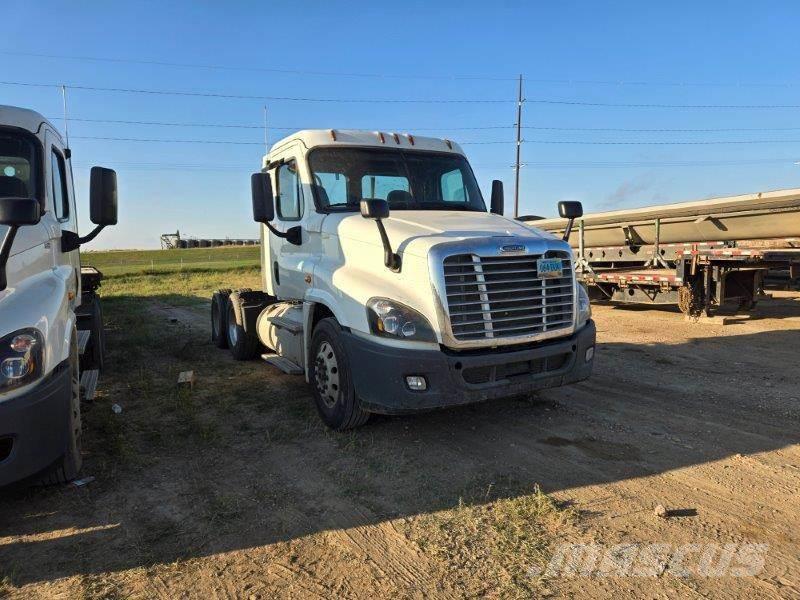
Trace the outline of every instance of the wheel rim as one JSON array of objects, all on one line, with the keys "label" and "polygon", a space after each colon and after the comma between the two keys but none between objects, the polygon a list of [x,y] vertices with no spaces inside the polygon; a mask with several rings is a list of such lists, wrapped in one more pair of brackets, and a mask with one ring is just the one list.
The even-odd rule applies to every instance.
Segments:
[{"label": "wheel rim", "polygon": [[334,349],[329,342],[323,341],[315,358],[315,377],[317,389],[322,400],[328,408],[332,408],[338,401],[340,389],[338,362]]},{"label": "wheel rim", "polygon": [[234,346],[237,345],[238,339],[238,330],[236,321],[235,314],[232,307],[228,310],[228,337],[230,345]]}]

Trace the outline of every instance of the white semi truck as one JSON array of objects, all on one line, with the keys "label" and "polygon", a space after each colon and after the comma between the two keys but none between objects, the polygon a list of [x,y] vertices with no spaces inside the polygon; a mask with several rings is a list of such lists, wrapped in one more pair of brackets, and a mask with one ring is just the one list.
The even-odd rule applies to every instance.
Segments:
[{"label": "white semi truck", "polygon": [[104,340],[100,304],[95,293],[102,275],[92,268],[81,268],[79,247],[94,238],[104,226],[117,224],[116,173],[97,166],[90,171],[90,218],[98,226],[87,236],[79,237],[69,149],[55,127],[37,112],[21,108],[0,106],[0,487],[21,480],[52,483],[72,480],[81,469],[81,399],[92,396],[103,359]]},{"label": "white semi truck", "polygon": [[[502,182],[494,181],[489,212],[461,147],[449,140],[377,132],[342,130],[304,130],[278,141],[264,158],[261,172],[252,175],[254,219],[261,224],[262,291],[217,291],[211,300],[212,337],[219,347],[229,347],[236,360],[258,356],[287,373],[303,375],[312,388],[319,415],[328,426],[340,430],[363,425],[371,413],[402,414],[522,394],[584,380],[591,375],[596,335],[587,294],[574,277],[571,247],[562,239],[503,216]],[[579,202],[560,202],[560,215],[572,220],[583,214]]]}]

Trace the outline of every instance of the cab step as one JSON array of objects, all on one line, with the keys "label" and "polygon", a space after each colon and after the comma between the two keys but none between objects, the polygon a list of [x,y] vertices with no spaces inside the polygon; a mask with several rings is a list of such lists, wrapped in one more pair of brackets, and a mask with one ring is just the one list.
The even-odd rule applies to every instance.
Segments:
[{"label": "cab step", "polygon": [[85,352],[91,337],[91,331],[87,330],[79,330],[77,333],[77,339],[79,355],[83,355]]},{"label": "cab step", "polygon": [[261,356],[263,360],[287,374],[294,375],[303,375],[305,371],[302,367],[296,364],[290,360],[277,354],[266,353]]},{"label": "cab step", "polygon": [[81,373],[80,382],[80,391],[82,400],[89,401],[95,397],[99,376],[99,370],[86,370]]}]

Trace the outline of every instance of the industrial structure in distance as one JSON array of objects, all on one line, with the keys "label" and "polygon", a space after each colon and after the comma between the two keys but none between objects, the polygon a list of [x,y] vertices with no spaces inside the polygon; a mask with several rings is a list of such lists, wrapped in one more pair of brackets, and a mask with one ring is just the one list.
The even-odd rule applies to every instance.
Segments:
[{"label": "industrial structure in distance", "polygon": [[160,236],[161,249],[170,249],[203,248],[226,246],[254,246],[260,244],[260,240],[256,239],[230,238],[219,239],[188,237],[182,238],[180,232],[176,231],[175,233],[165,233]]}]

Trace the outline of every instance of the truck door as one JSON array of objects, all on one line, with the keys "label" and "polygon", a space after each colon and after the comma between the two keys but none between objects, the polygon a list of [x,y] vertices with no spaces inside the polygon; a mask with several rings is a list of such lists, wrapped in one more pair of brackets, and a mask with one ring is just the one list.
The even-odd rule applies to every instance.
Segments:
[{"label": "truck door", "polygon": [[304,225],[313,203],[305,198],[300,171],[300,163],[293,152],[289,152],[279,160],[274,172],[274,177],[276,228],[284,232],[291,227],[300,226],[303,231],[300,245],[293,244],[270,233],[269,237],[272,250],[272,261],[273,280],[277,297],[284,299],[303,299],[308,285],[305,279],[313,272],[308,247],[308,232]]},{"label": "truck door", "polygon": [[61,248],[62,231],[78,232],[72,176],[69,162],[66,158],[60,137],[48,129],[45,136],[45,157],[46,185],[50,202],[47,209],[52,211],[53,219],[47,221],[53,224],[51,231],[51,243],[54,265],[57,271],[62,273],[67,281],[67,288],[72,309],[80,303],[80,266],[79,249],[64,253]]}]

